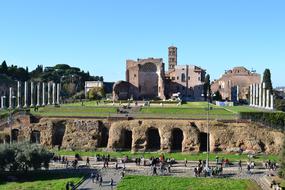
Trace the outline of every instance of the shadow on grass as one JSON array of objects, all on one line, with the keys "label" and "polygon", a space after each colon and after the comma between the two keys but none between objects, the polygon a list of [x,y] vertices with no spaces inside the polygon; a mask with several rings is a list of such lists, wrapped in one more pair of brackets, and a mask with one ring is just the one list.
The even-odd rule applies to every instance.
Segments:
[{"label": "shadow on grass", "polygon": [[61,170],[41,170],[37,171],[19,172],[20,171],[14,172],[1,172],[0,177],[0,185],[3,185],[10,182],[24,183],[25,182],[43,181],[50,180],[55,180],[71,178],[82,178],[88,175],[92,172],[96,172],[96,170],[86,169],[82,170],[74,169],[63,169]]}]

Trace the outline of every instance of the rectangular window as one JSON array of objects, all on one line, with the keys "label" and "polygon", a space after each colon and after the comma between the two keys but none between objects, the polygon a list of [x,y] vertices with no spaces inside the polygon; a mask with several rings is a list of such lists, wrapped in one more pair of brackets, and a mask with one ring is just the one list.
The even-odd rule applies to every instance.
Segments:
[{"label": "rectangular window", "polygon": [[172,77],[172,80],[175,80],[175,77]]},{"label": "rectangular window", "polygon": [[202,78],[198,77],[198,81],[202,80],[200,79]]},{"label": "rectangular window", "polygon": [[179,77],[177,75],[177,80],[179,80]]},{"label": "rectangular window", "polygon": [[190,76],[188,76],[188,80],[190,80]]},{"label": "rectangular window", "polygon": [[136,74],[134,74],[134,77],[136,77]]}]

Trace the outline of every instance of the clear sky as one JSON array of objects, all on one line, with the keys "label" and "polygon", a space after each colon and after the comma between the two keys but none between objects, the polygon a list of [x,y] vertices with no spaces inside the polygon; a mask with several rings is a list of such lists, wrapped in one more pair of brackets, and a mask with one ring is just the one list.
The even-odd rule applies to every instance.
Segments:
[{"label": "clear sky", "polygon": [[178,47],[178,64],[192,64],[206,68],[212,79],[218,78],[227,69],[237,66],[244,66],[250,69],[255,69],[258,73],[262,73],[266,67],[271,69],[274,86],[285,86],[285,0],[278,0],[159,0],[45,0],[0,0],[0,62],[6,60],[8,65],[15,64],[23,67],[28,66],[30,70],[35,68],[39,64],[50,66],[61,63],[67,64],[78,67],[95,75],[104,76],[105,81],[113,81],[125,79],[125,60],[152,57],[162,57],[167,66],[167,46],[174,45]]}]

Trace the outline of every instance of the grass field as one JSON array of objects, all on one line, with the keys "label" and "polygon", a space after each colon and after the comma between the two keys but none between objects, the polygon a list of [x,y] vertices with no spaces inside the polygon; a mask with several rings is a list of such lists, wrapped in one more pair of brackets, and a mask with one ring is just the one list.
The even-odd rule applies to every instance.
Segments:
[{"label": "grass field", "polygon": [[[55,151],[56,154],[65,155],[69,155],[73,156],[77,153],[82,156],[95,156],[96,154],[105,155],[110,154],[111,157],[117,157],[121,158],[125,156],[127,156],[130,158],[140,157],[143,156],[146,158],[155,157],[160,157],[158,156],[162,153],[148,153],[150,152],[142,153],[133,153],[129,151],[111,152],[91,151],[86,152],[82,151],[70,151],[63,150],[59,151]],[[176,160],[184,160],[185,158],[190,161],[192,161],[205,160],[207,155],[204,153],[195,153],[197,154],[189,153],[164,153],[165,157],[168,158],[173,158]],[[248,160],[248,156],[244,154],[240,155],[236,154],[228,154],[220,153],[214,154],[216,153],[210,153],[209,157],[210,161],[215,161],[216,156],[217,156],[221,159],[222,158],[227,158],[231,161],[237,161],[241,160],[246,161]],[[270,155],[266,156],[264,155],[260,155],[255,158],[255,161],[264,161],[269,159],[272,160],[278,161],[278,156],[276,155]]]},{"label": "grass field", "polygon": [[260,190],[259,186],[255,183],[249,180],[225,179],[203,178],[185,178],[175,177],[141,176],[126,176],[119,184],[117,188],[119,190]]},{"label": "grass field", "polygon": [[0,189],[7,190],[65,190],[65,186],[67,182],[72,182],[75,184],[79,182],[83,177],[83,174],[67,173],[68,172],[62,173],[53,173],[46,174],[45,172],[41,173],[42,172],[37,172],[33,174],[28,173],[23,176],[19,177],[20,181],[18,182],[6,182],[2,180],[0,180]]}]

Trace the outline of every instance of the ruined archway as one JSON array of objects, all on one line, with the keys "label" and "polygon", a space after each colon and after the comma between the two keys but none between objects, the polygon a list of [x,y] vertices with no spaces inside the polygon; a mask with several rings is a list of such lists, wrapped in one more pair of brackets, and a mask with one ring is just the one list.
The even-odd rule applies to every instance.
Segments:
[{"label": "ruined archway", "polygon": [[12,142],[18,142],[19,130],[20,129],[13,129],[11,132],[12,138]]},{"label": "ruined archway", "polygon": [[59,123],[56,123],[53,129],[52,144],[54,146],[56,146],[61,147],[62,143],[63,137],[64,136],[66,127],[65,128],[65,123],[61,122],[57,122]]},{"label": "ruined archway", "polygon": [[131,150],[132,146],[132,132],[131,130],[123,129],[121,134],[122,144],[123,147],[122,148],[127,150]]},{"label": "ruined archway", "polygon": [[155,151],[160,150],[161,143],[160,142],[160,137],[159,132],[157,128],[149,128],[146,133],[147,142],[147,146],[146,149],[151,151]]},{"label": "ruined archway", "polygon": [[183,131],[182,130],[178,128],[174,128],[171,133],[172,133],[171,142],[171,151],[176,151],[174,152],[182,151],[182,143],[184,138],[183,133]]},{"label": "ruined archway", "polygon": [[32,143],[40,144],[40,131],[36,130],[34,130],[31,132],[30,141]]},{"label": "ruined archway", "polygon": [[101,136],[100,137],[99,143],[99,147],[107,147],[109,136],[109,131],[107,127],[103,126],[101,126],[100,129]]},{"label": "ruined archway", "polygon": [[210,134],[208,137],[208,133],[201,132],[199,135],[200,145],[200,151],[203,152],[207,152],[207,142],[209,147],[210,147],[210,136],[209,138]]}]

